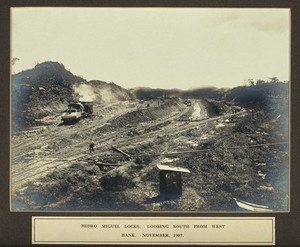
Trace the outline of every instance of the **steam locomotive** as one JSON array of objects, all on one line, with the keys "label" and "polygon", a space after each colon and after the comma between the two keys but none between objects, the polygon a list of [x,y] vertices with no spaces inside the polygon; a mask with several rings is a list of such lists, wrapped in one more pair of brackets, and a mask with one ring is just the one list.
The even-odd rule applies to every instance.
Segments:
[{"label": "steam locomotive", "polygon": [[93,113],[93,102],[91,101],[81,101],[77,103],[72,103],[68,105],[68,109],[64,111],[61,117],[62,121],[65,123],[73,123],[78,121],[82,118],[90,117]]}]

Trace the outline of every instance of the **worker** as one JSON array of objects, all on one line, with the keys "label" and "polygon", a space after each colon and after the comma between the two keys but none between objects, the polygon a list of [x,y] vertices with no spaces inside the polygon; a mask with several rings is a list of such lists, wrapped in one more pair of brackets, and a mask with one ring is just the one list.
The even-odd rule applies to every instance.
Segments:
[{"label": "worker", "polygon": [[89,149],[90,153],[93,152],[94,152],[94,145],[95,145],[93,140],[91,139],[90,140]]}]

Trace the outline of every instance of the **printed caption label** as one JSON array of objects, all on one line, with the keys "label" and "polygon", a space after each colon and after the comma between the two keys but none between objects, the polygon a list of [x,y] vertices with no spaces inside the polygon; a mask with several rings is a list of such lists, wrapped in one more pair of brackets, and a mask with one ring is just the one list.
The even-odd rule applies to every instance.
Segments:
[{"label": "printed caption label", "polygon": [[32,243],[35,244],[158,244],[181,244],[190,245],[194,244],[213,245],[275,245],[275,217],[32,217]]}]

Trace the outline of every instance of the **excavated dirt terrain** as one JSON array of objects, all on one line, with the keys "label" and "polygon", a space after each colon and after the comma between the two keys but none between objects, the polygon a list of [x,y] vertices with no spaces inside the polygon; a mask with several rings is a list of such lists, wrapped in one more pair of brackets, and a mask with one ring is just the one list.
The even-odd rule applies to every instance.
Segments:
[{"label": "excavated dirt terrain", "polygon": [[[192,100],[192,106],[185,105],[183,100],[175,98],[144,101],[140,100],[121,101],[116,103],[94,105],[94,117],[81,120],[73,125],[62,125],[59,115],[53,113],[44,118],[45,125],[14,133],[12,137],[11,184],[13,210],[81,210],[168,211],[240,211],[232,198],[238,198],[250,202],[269,206],[274,211],[288,211],[288,145],[283,143],[288,140],[287,127],[283,127],[283,115],[268,116],[263,110],[247,110],[235,105],[222,102],[202,99]],[[164,164],[187,168],[191,172],[182,174],[182,197],[171,199],[161,199],[159,189],[159,175],[158,164]],[[88,144],[92,137],[95,143],[95,152],[90,154]],[[126,155],[116,151],[113,147],[123,151]]]}]

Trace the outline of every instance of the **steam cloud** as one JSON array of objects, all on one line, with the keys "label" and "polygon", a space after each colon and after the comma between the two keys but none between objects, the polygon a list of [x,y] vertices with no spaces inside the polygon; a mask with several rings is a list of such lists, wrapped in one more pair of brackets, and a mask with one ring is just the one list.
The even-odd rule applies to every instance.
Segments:
[{"label": "steam cloud", "polygon": [[74,92],[80,96],[79,101],[96,101],[104,103],[110,103],[118,101],[118,96],[115,91],[115,93],[113,93],[111,88],[105,86],[100,88],[94,87],[90,85],[86,84],[82,84],[78,85],[74,85],[73,88]]},{"label": "steam cloud", "polygon": [[91,85],[84,84],[80,84],[82,85],[75,85],[73,88],[76,94],[77,93],[80,97],[79,101],[93,101],[95,100],[97,96],[94,92],[93,87],[89,86]]}]

